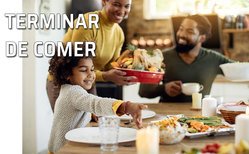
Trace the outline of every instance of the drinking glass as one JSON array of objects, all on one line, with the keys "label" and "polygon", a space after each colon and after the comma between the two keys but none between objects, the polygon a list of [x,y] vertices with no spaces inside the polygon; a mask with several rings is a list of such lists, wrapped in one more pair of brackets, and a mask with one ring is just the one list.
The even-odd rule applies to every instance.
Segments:
[{"label": "drinking glass", "polygon": [[115,117],[102,117],[100,118],[99,119],[99,127],[100,133],[101,145],[100,147],[102,151],[116,151],[118,148],[118,139],[119,129],[120,119]]}]

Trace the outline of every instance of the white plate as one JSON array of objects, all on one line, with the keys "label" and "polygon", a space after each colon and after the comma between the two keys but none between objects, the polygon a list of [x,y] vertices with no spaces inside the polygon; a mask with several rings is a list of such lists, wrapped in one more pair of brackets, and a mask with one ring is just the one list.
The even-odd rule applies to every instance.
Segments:
[{"label": "white plate", "polygon": [[[149,110],[142,110],[142,119],[145,119],[150,118],[155,116],[157,114],[153,111]],[[120,120],[132,120],[132,118],[129,114],[129,116],[127,115],[124,115],[120,116],[113,116],[116,117],[120,118]]]},{"label": "white plate", "polygon": [[192,133],[186,132],[185,136],[191,138],[197,138],[207,136],[216,136],[227,135],[232,134],[236,131],[235,130],[234,128],[224,128],[217,131],[218,132],[212,131],[206,132]]},{"label": "white plate", "polygon": [[[65,138],[70,141],[84,143],[96,144],[100,144],[100,132],[98,127],[82,127],[84,128],[80,128],[74,129],[66,133]],[[118,141],[119,143],[133,141],[136,139],[136,129],[130,128],[128,128],[120,127],[119,132],[119,136]]]}]

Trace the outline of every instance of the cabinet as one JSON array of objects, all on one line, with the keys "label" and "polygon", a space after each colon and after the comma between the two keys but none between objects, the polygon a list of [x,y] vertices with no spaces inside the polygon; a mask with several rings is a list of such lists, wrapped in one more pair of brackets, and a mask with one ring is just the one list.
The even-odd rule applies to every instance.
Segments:
[{"label": "cabinet", "polygon": [[222,30],[223,34],[223,46],[224,54],[230,58],[233,59],[237,61],[249,61],[249,46],[248,42],[249,36],[249,29],[224,29]]}]

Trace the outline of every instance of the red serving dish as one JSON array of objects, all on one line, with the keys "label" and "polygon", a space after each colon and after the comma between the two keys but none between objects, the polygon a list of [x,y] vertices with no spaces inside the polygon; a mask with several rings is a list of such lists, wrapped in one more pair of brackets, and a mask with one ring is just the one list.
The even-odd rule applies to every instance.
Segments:
[{"label": "red serving dish", "polygon": [[163,78],[164,74],[164,72],[153,72],[137,70],[129,69],[120,68],[116,68],[116,69],[126,72],[126,76],[136,76],[137,78],[137,80],[131,80],[131,82],[136,82],[145,83],[156,84],[160,82]]}]

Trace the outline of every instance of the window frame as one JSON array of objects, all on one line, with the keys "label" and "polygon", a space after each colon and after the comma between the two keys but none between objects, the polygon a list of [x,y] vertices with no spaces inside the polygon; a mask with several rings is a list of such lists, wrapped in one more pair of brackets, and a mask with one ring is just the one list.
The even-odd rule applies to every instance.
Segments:
[{"label": "window frame", "polygon": [[172,13],[170,11],[168,12],[165,11],[165,13],[157,13],[156,8],[156,0],[144,0],[143,7],[143,13],[144,19],[148,20],[159,19],[169,19],[172,15]]},{"label": "window frame", "polygon": [[[172,17],[170,16],[181,15],[194,14],[198,13],[203,14],[211,14],[215,13],[222,17],[222,18],[227,15],[231,15],[236,16],[240,14],[249,14],[249,8],[245,7],[247,8],[233,9],[221,8],[216,10],[212,10],[215,12],[198,12],[201,11],[196,8],[193,10],[188,12],[188,11],[179,12],[178,8],[182,6],[180,4],[176,4],[176,11],[172,10],[172,5],[167,9],[166,7],[165,12],[157,12],[156,9],[157,9],[156,2],[158,0],[143,0],[143,16],[145,20],[150,20],[165,19],[169,19]],[[221,4],[222,0],[219,1],[218,3],[216,0],[216,4]],[[173,0],[177,3],[178,0]],[[212,9],[214,9],[213,7]],[[231,11],[232,10],[234,11]]]}]

